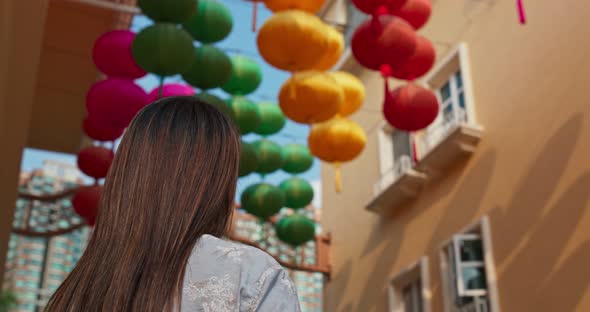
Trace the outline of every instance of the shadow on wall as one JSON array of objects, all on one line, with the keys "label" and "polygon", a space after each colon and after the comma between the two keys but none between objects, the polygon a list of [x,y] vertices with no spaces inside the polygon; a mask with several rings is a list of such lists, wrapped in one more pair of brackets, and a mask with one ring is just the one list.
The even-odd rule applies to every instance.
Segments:
[{"label": "shadow on wall", "polygon": [[564,252],[570,238],[577,228],[587,206],[590,195],[590,172],[582,173],[563,193],[555,203],[547,207],[566,168],[580,135],[583,119],[581,114],[577,114],[566,122],[548,141],[537,159],[530,168],[518,187],[508,208],[495,208],[491,215],[494,251],[498,268],[498,286],[502,307],[517,311],[575,311],[576,305],[585,294],[590,284],[590,241],[584,242],[564,259]]},{"label": "shadow on wall", "polygon": [[[354,311],[376,311],[387,306],[387,288],[383,285],[388,285],[392,266],[397,262],[404,237],[404,225],[406,220],[416,217],[424,209],[410,208],[394,219],[387,219],[375,226],[367,244],[363,256],[369,253],[378,246],[380,242],[386,241],[387,243],[376,256],[377,261],[359,297],[360,301]],[[477,159],[457,188],[455,196],[443,210],[448,213],[441,219],[436,229],[434,238],[455,228],[461,226],[474,217],[477,212],[494,170],[496,159],[496,152],[490,149]],[[424,207],[433,203],[420,201],[419,206]],[[434,201],[440,196],[432,196]],[[398,218],[403,218],[402,222],[397,222]],[[464,215],[466,207],[470,210]],[[453,210],[462,212],[453,214]],[[438,287],[436,284],[431,287]]]}]

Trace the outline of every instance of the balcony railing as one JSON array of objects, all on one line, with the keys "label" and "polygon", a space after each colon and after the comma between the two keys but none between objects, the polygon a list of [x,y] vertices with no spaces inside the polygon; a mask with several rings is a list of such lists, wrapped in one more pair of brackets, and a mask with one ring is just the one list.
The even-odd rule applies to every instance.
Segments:
[{"label": "balcony railing", "polygon": [[448,116],[443,116],[443,121],[439,124],[428,128],[423,136],[421,136],[417,143],[419,144],[421,155],[426,155],[440,143],[444,140],[459,127],[468,123],[468,119],[466,109],[459,107],[454,107],[453,113]]},{"label": "balcony railing", "polygon": [[474,301],[462,306],[462,307],[458,308],[458,312],[488,312],[490,311],[489,306],[489,302],[487,298],[488,297],[474,297]]},{"label": "balcony railing", "polygon": [[403,175],[411,170],[413,165],[413,160],[409,157],[411,156],[403,155],[395,162],[393,167],[383,174],[379,180],[374,184],[373,189],[373,195],[376,196],[378,195],[403,176]]}]

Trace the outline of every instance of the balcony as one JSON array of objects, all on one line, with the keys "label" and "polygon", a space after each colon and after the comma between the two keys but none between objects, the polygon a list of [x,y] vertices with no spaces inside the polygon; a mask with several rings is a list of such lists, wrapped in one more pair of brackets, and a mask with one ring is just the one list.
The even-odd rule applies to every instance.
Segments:
[{"label": "balcony", "polygon": [[417,143],[420,157],[419,161],[416,165],[416,170],[427,175],[430,179],[440,177],[442,173],[459,160],[468,156],[474,152],[481,138],[483,132],[480,127],[469,122],[465,108],[456,108],[454,112],[443,117],[441,122],[434,126],[429,127],[422,135],[418,137]]},{"label": "balcony", "polygon": [[418,160],[414,162],[409,156],[403,156],[396,160],[393,167],[382,175],[373,188],[373,199],[365,206],[367,210],[385,216],[390,216],[400,208],[417,198],[425,182],[439,177],[455,163],[466,157],[474,152],[479,142],[483,132],[480,127],[469,121],[468,115],[465,109],[457,104],[450,107],[444,105],[436,122],[424,131],[413,136],[411,142],[414,146]]},{"label": "balcony", "polygon": [[367,210],[383,215],[390,215],[395,211],[394,207],[403,206],[418,196],[420,190],[426,179],[425,175],[415,170],[413,160],[408,156],[404,155],[398,159],[392,168],[384,174],[373,187],[373,199],[367,206]]}]

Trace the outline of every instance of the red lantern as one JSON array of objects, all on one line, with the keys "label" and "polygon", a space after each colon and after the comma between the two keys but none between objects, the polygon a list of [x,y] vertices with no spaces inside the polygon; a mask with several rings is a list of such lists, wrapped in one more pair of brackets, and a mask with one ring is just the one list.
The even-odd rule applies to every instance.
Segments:
[{"label": "red lantern", "polygon": [[75,212],[79,215],[87,220],[89,225],[94,225],[98,211],[99,207],[100,199],[102,188],[101,186],[92,186],[90,187],[82,187],[78,189],[72,198],[71,202]]},{"label": "red lantern", "polygon": [[416,49],[412,57],[398,67],[392,69],[392,76],[399,79],[408,80],[412,80],[421,77],[431,69],[435,62],[436,52],[429,40],[421,36],[417,36],[417,41]]},{"label": "red lantern", "polygon": [[425,128],[435,120],[438,114],[439,110],[438,100],[433,92],[413,83],[411,83],[398,88],[391,93],[387,91],[383,108],[384,115],[389,124],[395,128],[406,131],[417,131]]},{"label": "red lantern", "polygon": [[372,15],[376,13],[380,8],[380,7],[384,7],[389,13],[393,12],[401,7],[405,4],[407,0],[352,0],[353,4],[361,11]]},{"label": "red lantern", "polygon": [[414,29],[406,22],[400,18],[396,18],[390,15],[382,15],[365,22],[359,26],[353,35],[351,43],[352,52],[356,60],[363,66],[373,70],[381,70],[384,65],[388,65],[392,67],[398,67],[412,56],[416,48],[416,35]]},{"label": "red lantern", "polygon": [[113,141],[120,137],[123,134],[124,130],[123,128],[103,127],[96,125],[94,121],[87,117],[83,123],[83,129],[86,135],[90,138],[94,140],[103,142],[106,141]]},{"label": "red lantern", "polygon": [[[161,98],[173,96],[182,96],[186,95],[188,96],[195,95],[195,91],[191,86],[184,84],[174,83],[169,84],[162,85],[162,93]],[[153,102],[160,98],[160,88],[156,87],[148,94],[149,102]]]},{"label": "red lantern", "polygon": [[431,5],[430,0],[408,0],[399,10],[393,11],[393,15],[397,16],[405,20],[413,26],[417,30],[423,27],[426,23],[430,17],[432,8]]},{"label": "red lantern", "polygon": [[112,162],[114,157],[114,153],[110,150],[102,147],[95,146],[91,146],[81,150],[78,154],[77,162],[80,170],[85,174],[93,178],[98,179],[104,178],[107,174]]},{"label": "red lantern", "polygon": [[86,107],[89,114],[95,124],[101,127],[108,128],[126,128],[134,117],[148,102],[147,94],[131,80],[118,78],[109,78],[98,82],[91,87],[87,94],[86,101]]},{"label": "red lantern", "polygon": [[117,77],[134,79],[142,77],[147,74],[134,61],[131,51],[131,45],[135,36],[133,32],[126,30],[116,30],[105,33],[98,38],[95,43],[93,48],[92,55],[95,64],[98,69],[109,77]]}]

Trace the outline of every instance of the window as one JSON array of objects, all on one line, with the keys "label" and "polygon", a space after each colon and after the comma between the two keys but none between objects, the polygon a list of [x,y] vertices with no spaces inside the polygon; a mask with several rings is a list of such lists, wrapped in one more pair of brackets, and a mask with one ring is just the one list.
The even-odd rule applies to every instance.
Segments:
[{"label": "window", "polygon": [[486,217],[480,222],[463,232],[456,234],[441,250],[441,270],[443,278],[446,312],[472,311],[477,312],[498,312],[497,292],[495,286],[491,281],[495,281],[495,270],[493,262],[489,223]]},{"label": "window", "polygon": [[456,120],[463,122],[467,122],[467,115],[463,113],[466,109],[465,102],[465,95],[462,78],[462,74],[459,68],[455,73],[451,74],[448,80],[437,91],[437,95],[441,104],[441,112],[442,123],[447,124],[454,122]]},{"label": "window", "polygon": [[394,277],[390,284],[390,312],[430,312],[429,298],[430,300],[429,288],[428,262],[426,256],[416,264],[404,270]]},{"label": "window", "polygon": [[412,151],[410,135],[408,132],[395,130],[392,135],[393,148],[393,152],[394,164],[401,160],[399,159],[405,158],[412,159]]}]

